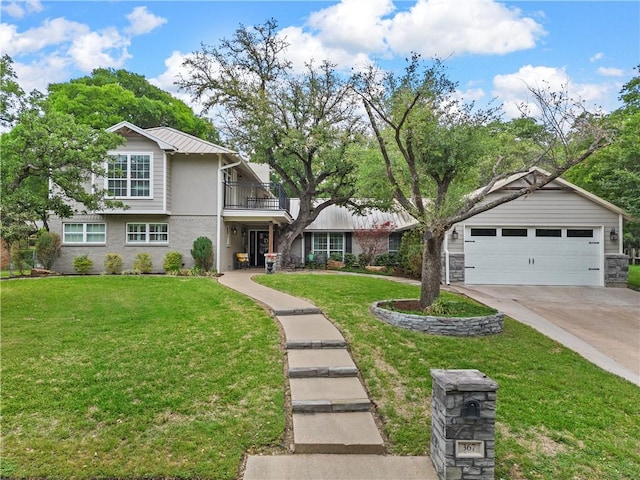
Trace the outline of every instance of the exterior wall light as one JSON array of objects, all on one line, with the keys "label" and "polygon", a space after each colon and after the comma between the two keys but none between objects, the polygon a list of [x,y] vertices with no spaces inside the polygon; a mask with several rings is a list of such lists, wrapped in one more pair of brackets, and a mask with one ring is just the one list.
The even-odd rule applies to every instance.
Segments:
[{"label": "exterior wall light", "polygon": [[610,240],[613,241],[617,241],[618,239],[618,234],[615,229],[616,228],[612,228],[610,232]]},{"label": "exterior wall light", "polygon": [[232,233],[233,235],[237,235],[238,231],[237,228],[238,227],[234,225],[232,228]]},{"label": "exterior wall light", "polygon": [[455,227],[454,228],[451,234],[451,239],[453,240],[457,240],[459,236],[459,235]]}]

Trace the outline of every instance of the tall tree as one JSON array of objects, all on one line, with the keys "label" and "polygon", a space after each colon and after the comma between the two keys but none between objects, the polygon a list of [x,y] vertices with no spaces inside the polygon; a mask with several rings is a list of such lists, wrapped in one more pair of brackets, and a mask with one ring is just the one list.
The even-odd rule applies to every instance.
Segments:
[{"label": "tall tree", "polygon": [[[456,84],[447,78],[442,62],[424,64],[418,56],[413,56],[403,74],[382,73],[373,67],[353,80],[360,96],[383,158],[387,177],[392,187],[394,197],[420,224],[424,234],[421,297],[421,306],[425,308],[438,298],[440,291],[442,245],[446,232],[455,224],[541,188],[610,142],[610,132],[603,126],[598,117],[587,113],[581,103],[571,101],[565,93],[530,89],[535,100],[539,127],[535,126],[529,111],[524,119],[507,127],[501,125],[496,110],[480,110],[455,98]],[[551,174],[533,176],[530,185],[497,198],[486,199],[498,181],[517,172],[525,172],[534,166],[545,166]],[[502,147],[490,139],[494,135],[500,135]],[[516,133],[527,133],[522,139]]]},{"label": "tall tree", "polygon": [[334,204],[347,204],[354,194],[355,170],[356,165],[353,147],[360,137],[361,125],[356,109],[357,103],[348,83],[338,75],[330,63],[324,62],[317,65],[310,61],[304,73],[295,74],[291,63],[285,59],[287,41],[277,35],[277,23],[273,19],[253,27],[240,26],[231,39],[223,39],[218,46],[204,46],[184,63],[188,73],[179,81],[180,85],[208,108],[217,111],[222,131],[237,150],[250,154],[254,161],[268,164],[290,194],[300,199],[300,211],[293,223],[280,229],[277,250],[287,261],[293,240],[327,207]]},{"label": "tall tree", "polygon": [[219,142],[218,133],[209,121],[195,114],[190,107],[167,92],[151,84],[144,76],[122,70],[100,68],[93,71],[91,75],[71,80],[70,82],[48,85],[50,107],[60,112],[74,115],[77,121],[98,129],[103,129],[125,120],[143,128],[167,126],[213,142]]},{"label": "tall tree", "polygon": [[[618,134],[611,147],[598,153],[582,164],[578,165],[567,172],[566,176],[570,181],[614,203],[640,219],[640,76],[636,75],[624,85],[621,91],[620,98],[624,105],[608,116]],[[640,73],[640,65],[636,68]]]},{"label": "tall tree", "polygon": [[20,109],[21,102],[25,95],[24,92],[17,82],[17,77],[13,68],[13,61],[11,57],[5,54],[0,59],[0,126],[8,127],[13,125]]},{"label": "tall tree", "polygon": [[0,147],[2,151],[2,169],[0,173],[0,209],[2,213],[2,237],[8,241],[14,240],[17,235],[34,232],[39,225],[48,230],[48,220],[52,214],[65,218],[72,216],[76,210],[95,210],[109,206],[122,206],[121,202],[106,199],[106,191],[95,184],[89,193],[86,188],[94,177],[104,175],[103,165],[108,152],[123,142],[123,137],[77,123],[73,116],[50,110],[44,100],[36,93],[24,102],[25,108],[18,114],[16,126],[0,137]]}]

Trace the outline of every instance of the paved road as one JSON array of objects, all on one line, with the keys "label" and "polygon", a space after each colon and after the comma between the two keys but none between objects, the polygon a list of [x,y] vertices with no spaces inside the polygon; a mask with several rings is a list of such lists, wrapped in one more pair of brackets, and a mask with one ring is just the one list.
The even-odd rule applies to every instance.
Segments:
[{"label": "paved road", "polygon": [[452,288],[495,308],[514,318],[535,328],[550,337],[564,344],[599,366],[640,385],[640,293],[625,288],[537,286],[497,286],[459,285],[455,284]]}]

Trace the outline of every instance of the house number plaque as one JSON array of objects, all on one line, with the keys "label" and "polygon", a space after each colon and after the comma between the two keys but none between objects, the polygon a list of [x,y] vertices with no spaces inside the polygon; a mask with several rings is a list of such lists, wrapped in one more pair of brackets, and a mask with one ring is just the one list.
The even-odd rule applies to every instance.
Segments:
[{"label": "house number plaque", "polygon": [[456,440],[455,447],[455,458],[485,458],[485,442],[478,440]]}]

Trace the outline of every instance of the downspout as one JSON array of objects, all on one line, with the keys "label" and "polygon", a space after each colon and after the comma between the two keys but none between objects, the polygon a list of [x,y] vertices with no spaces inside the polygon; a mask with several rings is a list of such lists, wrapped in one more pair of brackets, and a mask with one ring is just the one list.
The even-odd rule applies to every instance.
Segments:
[{"label": "downspout", "polygon": [[221,266],[221,252],[222,220],[224,205],[223,190],[224,192],[223,183],[223,178],[222,171],[239,165],[243,162],[241,161],[226,165],[222,165],[222,154],[218,154],[218,213],[216,237],[216,271],[220,274]]},{"label": "downspout", "polygon": [[450,270],[449,259],[448,238],[449,237],[448,232],[445,232],[444,244],[445,260],[445,281],[446,285],[450,285]]},{"label": "downspout", "polygon": [[618,239],[619,243],[618,248],[618,254],[622,254],[624,253],[624,249],[623,228],[623,215],[619,214],[619,230],[618,228],[619,234]]}]

